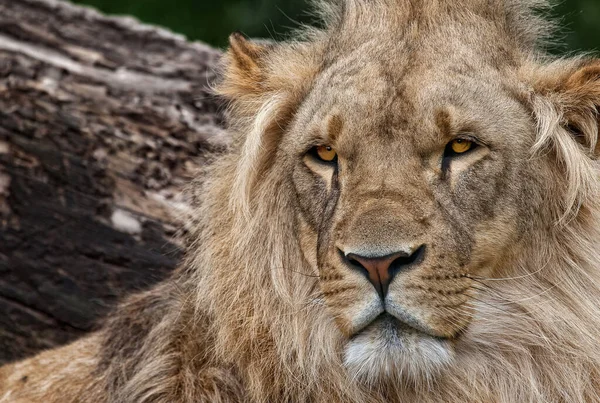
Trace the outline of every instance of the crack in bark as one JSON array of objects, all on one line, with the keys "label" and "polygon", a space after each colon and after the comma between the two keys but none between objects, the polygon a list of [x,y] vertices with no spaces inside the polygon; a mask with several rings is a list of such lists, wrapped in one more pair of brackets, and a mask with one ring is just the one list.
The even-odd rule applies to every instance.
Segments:
[{"label": "crack in bark", "polygon": [[64,321],[54,316],[50,313],[40,310],[40,309],[8,296],[0,294],[0,301],[8,304],[17,306],[20,309],[25,311],[30,314],[34,316],[42,316],[43,319],[51,321],[56,324],[60,326],[69,328],[75,330],[85,332],[89,331],[89,329],[85,329]]},{"label": "crack in bark", "polygon": [[190,91],[193,86],[190,82],[181,80],[161,78],[128,70],[124,68],[118,69],[114,72],[108,69],[86,66],[55,51],[14,39],[5,35],[0,34],[0,49],[25,55],[40,61],[68,71],[74,74],[85,76],[111,87],[115,87],[149,93],[158,92],[169,92]]}]

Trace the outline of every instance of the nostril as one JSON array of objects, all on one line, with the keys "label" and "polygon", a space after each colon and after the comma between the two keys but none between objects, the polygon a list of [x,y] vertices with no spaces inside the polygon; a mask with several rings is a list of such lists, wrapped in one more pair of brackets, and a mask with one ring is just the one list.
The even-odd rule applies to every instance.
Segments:
[{"label": "nostril", "polygon": [[361,263],[354,259],[348,259],[348,262],[353,265],[361,267],[365,268],[364,267]]},{"label": "nostril", "polygon": [[351,257],[354,255],[346,255],[341,249],[337,249],[343,262],[347,263],[348,264],[352,267],[356,269],[359,269],[368,279],[369,275],[369,271],[361,262]]},{"label": "nostril", "polygon": [[426,246],[422,245],[414,251],[411,255],[407,256],[401,256],[397,258],[391,263],[389,268],[390,276],[393,278],[398,272],[406,270],[421,263],[424,258]]},{"label": "nostril", "polygon": [[354,259],[347,259],[347,261],[351,267],[361,272],[365,277],[370,278],[372,275],[369,269],[358,261]]}]

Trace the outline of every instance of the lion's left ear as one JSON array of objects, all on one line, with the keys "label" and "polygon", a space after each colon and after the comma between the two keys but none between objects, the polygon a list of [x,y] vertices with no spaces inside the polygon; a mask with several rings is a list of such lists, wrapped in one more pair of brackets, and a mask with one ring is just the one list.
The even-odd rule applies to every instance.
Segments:
[{"label": "lion's left ear", "polygon": [[534,105],[536,116],[541,126],[548,132],[558,136],[557,131],[570,134],[574,140],[582,146],[588,156],[595,159],[600,157],[600,143],[598,138],[600,123],[600,59],[581,59],[568,61],[559,61],[530,72],[530,84],[533,88],[536,98]]},{"label": "lion's left ear", "polygon": [[264,41],[251,41],[247,39],[240,33],[232,33],[229,38],[229,48],[225,58],[225,62],[223,76],[223,81],[218,90],[222,96],[233,100],[250,96],[259,96],[266,90],[265,86],[266,76],[266,59],[273,45]]}]

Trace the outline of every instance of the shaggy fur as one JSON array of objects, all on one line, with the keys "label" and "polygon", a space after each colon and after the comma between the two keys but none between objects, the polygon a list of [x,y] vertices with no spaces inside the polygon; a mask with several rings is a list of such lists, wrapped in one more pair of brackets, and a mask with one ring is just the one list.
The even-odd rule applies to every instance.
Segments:
[{"label": "shaggy fur", "polygon": [[[553,59],[542,51],[550,27],[538,14],[548,5],[542,0],[342,0],[318,5],[325,22],[323,29],[305,28],[298,40],[281,43],[253,43],[233,34],[218,92],[229,100],[234,141],[229,153],[218,155],[191,189],[195,197],[194,228],[185,263],[166,283],[125,300],[100,331],[73,344],[0,368],[0,402],[338,402],[600,402],[600,189],[599,154],[600,61],[587,58]],[[383,301],[348,255],[379,256],[400,250],[412,253],[421,245],[425,254],[395,276]],[[465,134],[478,145],[466,155],[447,157],[447,144]],[[337,164],[319,162],[311,148],[330,144],[338,152]]]}]

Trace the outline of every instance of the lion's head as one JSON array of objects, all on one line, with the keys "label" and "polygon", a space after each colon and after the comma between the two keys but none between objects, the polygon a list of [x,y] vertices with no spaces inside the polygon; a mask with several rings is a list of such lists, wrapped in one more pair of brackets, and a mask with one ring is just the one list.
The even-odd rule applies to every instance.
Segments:
[{"label": "lion's head", "polygon": [[[592,396],[586,381],[600,363],[593,326],[600,326],[600,249],[598,194],[598,107],[600,103],[600,61],[586,58],[552,60],[539,49],[538,42],[546,25],[532,10],[543,2],[503,0],[489,1],[398,0],[380,1],[350,0],[323,7],[327,23],[325,29],[309,31],[302,40],[280,44],[252,42],[233,34],[221,93],[230,100],[233,129],[237,134],[232,153],[217,165],[210,187],[218,190],[210,208],[226,212],[205,231],[207,238],[220,240],[207,254],[227,272],[204,275],[213,297],[236,296],[214,304],[214,315],[272,343],[273,362],[299,377],[318,383],[307,368],[346,372],[346,376],[372,386],[394,380],[398,394],[432,385],[446,385],[447,396],[469,389],[474,401],[511,396],[541,397]],[[228,330],[222,339],[232,346],[257,346]],[[575,360],[567,372],[560,361]]]}]

